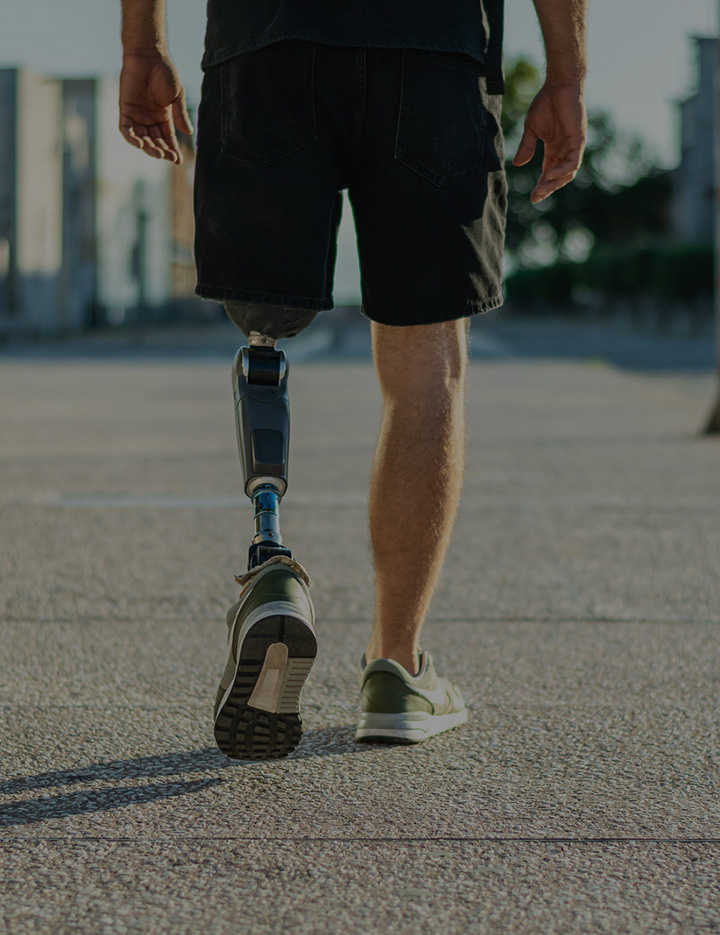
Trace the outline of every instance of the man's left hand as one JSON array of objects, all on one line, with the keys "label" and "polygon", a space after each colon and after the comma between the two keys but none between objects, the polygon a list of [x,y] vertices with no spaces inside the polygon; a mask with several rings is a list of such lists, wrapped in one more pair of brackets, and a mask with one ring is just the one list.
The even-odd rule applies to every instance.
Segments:
[{"label": "man's left hand", "polygon": [[523,135],[516,154],[512,161],[515,166],[525,165],[533,158],[538,138],[544,142],[544,154],[542,172],[537,184],[531,194],[531,200],[535,205],[574,179],[582,161],[587,135],[587,121],[583,85],[577,84],[544,85],[531,104],[525,121]]}]

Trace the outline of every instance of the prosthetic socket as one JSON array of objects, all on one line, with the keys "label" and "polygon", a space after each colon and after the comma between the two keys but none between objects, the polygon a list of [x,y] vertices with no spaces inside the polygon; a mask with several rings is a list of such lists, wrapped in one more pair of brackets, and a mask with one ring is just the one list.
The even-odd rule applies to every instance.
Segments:
[{"label": "prosthetic socket", "polygon": [[233,383],[237,437],[244,478],[244,491],[251,498],[254,508],[255,533],[249,550],[248,570],[276,555],[291,556],[291,551],[283,545],[279,525],[279,504],[287,488],[287,470],[290,420],[287,384],[288,368],[284,352],[273,347],[252,344],[238,349],[233,366]]}]

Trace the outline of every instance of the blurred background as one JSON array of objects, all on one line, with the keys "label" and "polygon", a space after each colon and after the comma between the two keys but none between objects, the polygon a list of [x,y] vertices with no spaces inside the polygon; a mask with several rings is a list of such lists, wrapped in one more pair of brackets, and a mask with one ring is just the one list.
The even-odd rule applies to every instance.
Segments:
[{"label": "blurred background", "polygon": [[[117,77],[120,65],[119,4],[98,4],[92,0],[4,0],[0,50],[0,337],[55,335],[87,329],[127,328],[142,323],[220,320],[221,308],[193,298],[192,143],[185,139],[186,161],[181,169],[153,161],[127,147],[117,131]],[[711,334],[714,211],[713,112],[717,22],[715,0],[657,4],[657,0],[605,0],[590,9],[589,147],[577,182],[535,208],[527,198],[539,171],[538,160],[523,169],[508,168],[511,189],[507,263],[507,303],[503,318],[554,315],[584,321],[610,320],[647,332]],[[527,105],[541,83],[543,51],[531,0],[508,0],[506,52],[508,90],[503,107],[508,159],[514,154]],[[170,49],[194,108],[199,100],[205,5],[189,0],[169,0]],[[336,305],[352,308],[359,304],[359,278],[351,213],[346,203],[341,230],[335,289]]]}]

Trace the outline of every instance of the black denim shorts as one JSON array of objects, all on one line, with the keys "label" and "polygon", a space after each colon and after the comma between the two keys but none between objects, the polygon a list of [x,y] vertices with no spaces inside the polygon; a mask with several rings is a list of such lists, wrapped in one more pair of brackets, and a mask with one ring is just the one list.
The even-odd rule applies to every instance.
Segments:
[{"label": "black denim shorts", "polygon": [[501,98],[487,95],[482,64],[463,54],[405,49],[341,47],[290,39],[254,50],[206,70],[199,113],[195,186],[197,293],[205,298],[242,300],[317,310],[332,309],[333,278],[343,190],[347,188],[358,239],[363,313],[372,320],[389,325],[416,325],[452,320],[495,308],[502,303],[502,266],[507,196],[500,117]]}]

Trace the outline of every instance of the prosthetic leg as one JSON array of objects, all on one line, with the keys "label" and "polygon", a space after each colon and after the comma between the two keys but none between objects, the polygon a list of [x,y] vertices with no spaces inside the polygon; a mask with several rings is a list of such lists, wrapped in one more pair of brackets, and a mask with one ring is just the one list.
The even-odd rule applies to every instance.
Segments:
[{"label": "prosthetic leg", "polygon": [[249,551],[248,570],[276,556],[292,557],[290,550],[283,545],[279,522],[279,505],[287,489],[287,470],[290,421],[287,383],[288,367],[285,354],[275,346],[278,339],[294,336],[309,326],[319,312],[312,310],[237,301],[225,303],[228,316],[249,338],[249,346],[240,348],[235,357],[232,373],[237,439],[243,472],[245,493],[252,500],[254,508],[255,532]]},{"label": "prosthetic leg", "polygon": [[273,556],[292,556],[291,551],[283,545],[279,521],[279,504],[287,489],[290,420],[288,390],[288,366],[284,352],[260,339],[256,344],[251,339],[250,346],[240,348],[236,355],[232,371],[237,439],[244,479],[244,491],[253,503],[255,530],[248,556],[248,570],[263,563]]},{"label": "prosthetic leg", "polygon": [[229,316],[248,336],[249,343],[236,353],[232,373],[238,447],[242,465],[245,493],[253,501],[255,532],[249,550],[247,571],[235,578],[242,589],[238,602],[228,611],[229,657],[216,697],[214,733],[219,748],[231,758],[264,759],[286,756],[301,738],[300,694],[317,652],[313,605],[309,594],[310,578],[282,541],[279,522],[279,504],[286,491],[290,420],[287,384],[288,366],[284,352],[275,348],[277,338],[293,336],[318,313],[234,303],[226,306]]}]

